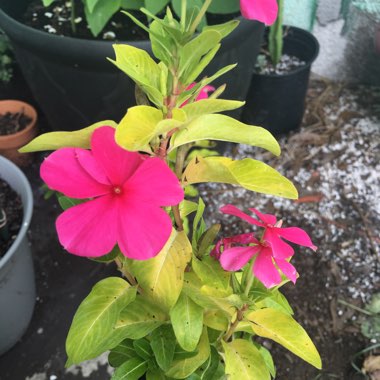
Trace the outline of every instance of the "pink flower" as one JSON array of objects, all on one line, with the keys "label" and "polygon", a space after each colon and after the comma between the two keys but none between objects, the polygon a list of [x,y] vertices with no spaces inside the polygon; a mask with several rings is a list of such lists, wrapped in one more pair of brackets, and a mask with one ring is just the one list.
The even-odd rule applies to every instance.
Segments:
[{"label": "pink flower", "polygon": [[244,18],[248,19],[257,20],[266,24],[267,25],[272,25],[276,20],[278,11],[278,7],[277,0],[240,0],[240,4],[241,12]]},{"label": "pink flower", "polygon": [[[227,248],[221,254],[220,261],[223,268],[227,270],[234,271],[240,269],[251,259],[257,254],[253,269],[255,275],[267,288],[281,283],[281,278],[275,265],[282,271],[285,276],[295,283],[296,279],[296,270],[288,261],[294,254],[293,248],[282,239],[285,239],[296,244],[308,247],[314,250],[317,249],[306,232],[297,227],[281,228],[282,221],[278,222],[274,215],[260,213],[257,209],[248,209],[257,215],[260,221],[246,214],[232,205],[226,205],[220,209],[223,213],[237,216],[252,224],[265,228],[264,234],[260,242],[252,237],[250,242],[253,246]],[[239,244],[247,244],[242,239]],[[239,238],[235,238],[235,242],[239,242]],[[246,236],[246,234],[237,236]]]},{"label": "pink flower", "polygon": [[171,234],[172,226],[170,216],[160,207],[178,204],[185,196],[178,180],[165,162],[158,158],[147,158],[138,153],[125,151],[115,143],[114,137],[115,129],[106,126],[94,130],[91,141],[91,150],[76,148],[61,148],[47,157],[41,167],[41,177],[51,189],[58,191],[71,198],[92,199],[64,211],[57,219],[56,226],[60,242],[69,252],[80,256],[97,257],[107,254],[118,244],[122,253],[132,259],[145,260],[153,257],[159,253]]}]

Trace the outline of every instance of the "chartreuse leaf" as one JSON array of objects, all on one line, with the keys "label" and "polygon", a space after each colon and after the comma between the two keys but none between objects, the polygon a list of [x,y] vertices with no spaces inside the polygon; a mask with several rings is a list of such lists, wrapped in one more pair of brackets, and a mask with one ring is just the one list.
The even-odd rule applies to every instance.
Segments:
[{"label": "chartreuse leaf", "polygon": [[74,317],[66,342],[66,349],[68,357],[68,365],[81,362],[95,357],[118,344],[120,340],[115,339],[111,336],[120,313],[123,308],[134,300],[136,296],[136,288],[131,287],[125,280],[115,277],[110,277],[99,282],[95,285],[90,293],[83,301],[80,305]]},{"label": "chartreuse leaf", "polygon": [[[214,30],[219,32],[222,36],[222,38],[224,38],[230,34],[239,24],[239,21],[237,20],[232,20],[225,23],[217,25],[206,26],[205,25],[204,30]],[[219,0],[219,2],[222,1],[224,0]]]},{"label": "chartreuse leaf", "polygon": [[199,343],[197,347],[197,354],[193,356],[187,358],[175,360],[173,362],[170,369],[166,372],[166,376],[170,378],[179,379],[183,379],[195,372],[208,358],[210,354],[210,347],[206,328],[204,328]]},{"label": "chartreuse leaf", "polygon": [[113,333],[116,336],[123,340],[127,338],[132,339],[141,339],[163,324],[164,322],[168,320],[168,315],[161,310],[157,305],[150,301],[146,296],[138,295],[134,301],[121,311]]},{"label": "chartreuse leaf", "polygon": [[225,354],[225,372],[229,375],[229,379],[234,380],[269,380],[271,379],[269,371],[262,356],[257,348],[249,341],[241,339],[236,339],[229,343],[222,342]]},{"label": "chartreuse leaf", "polygon": [[191,120],[197,117],[204,115],[217,113],[227,111],[233,110],[241,107],[246,103],[244,102],[231,100],[217,99],[203,99],[196,102],[185,105],[182,109],[186,114],[188,120]]},{"label": "chartreuse leaf", "polygon": [[248,313],[244,316],[248,321],[252,322],[252,328],[255,334],[275,341],[283,346],[307,362],[319,369],[321,369],[321,360],[318,352],[316,348],[306,332],[290,315],[274,309],[267,308]]},{"label": "chartreuse leaf", "polygon": [[277,290],[272,289],[267,293],[269,293],[267,297],[260,301],[255,303],[255,305],[258,309],[266,307],[278,310],[290,315],[293,315],[293,311],[289,303],[283,294],[281,293]]},{"label": "chartreuse leaf", "polygon": [[148,368],[148,363],[144,359],[135,357],[128,360],[124,363],[118,368],[117,368],[112,377],[111,380],[139,380],[144,374]]},{"label": "chartreuse leaf", "polygon": [[224,157],[210,157],[204,158],[198,157],[189,163],[183,174],[182,181],[183,185],[187,185],[204,182],[210,182],[225,183],[239,185],[249,190],[261,193],[274,195],[297,200],[298,196],[297,190],[291,182],[275,170],[263,162],[251,159],[235,160]]},{"label": "chartreuse leaf", "polygon": [[253,342],[256,347],[259,351],[262,356],[271,375],[274,379],[276,376],[276,370],[274,362],[272,356],[269,351],[269,350],[264,347],[261,345],[255,342]]},{"label": "chartreuse leaf", "polygon": [[184,218],[190,214],[197,211],[198,205],[197,203],[191,201],[185,200],[181,202],[179,206],[180,212],[181,217]]},{"label": "chartreuse leaf", "polygon": [[203,321],[204,325],[218,331],[223,331],[225,332],[228,327],[229,321],[229,320],[224,313],[219,310],[206,310],[204,314]]},{"label": "chartreuse leaf", "polygon": [[163,371],[167,371],[169,369],[174,357],[176,341],[176,338],[173,329],[170,325],[163,325],[154,331],[151,335],[151,339],[150,343],[152,348],[158,365]]},{"label": "chartreuse leaf", "polygon": [[172,308],[177,301],[182,289],[185,268],[191,259],[191,246],[189,240],[184,232],[178,232],[173,229],[172,233],[168,241],[160,253],[155,257],[151,259],[143,261],[133,261],[131,265],[131,269],[139,284],[143,289],[146,295],[163,308],[163,310],[168,311]]},{"label": "chartreuse leaf", "polygon": [[228,116],[220,114],[210,114],[200,116],[187,123],[186,127],[173,134],[170,147],[172,149],[185,144],[201,140],[210,140],[227,141],[255,146],[263,148],[271,152],[276,155],[280,155],[280,146],[270,132],[263,128],[249,125],[240,122]]},{"label": "chartreuse leaf", "polygon": [[119,367],[126,361],[131,358],[136,357],[136,354],[135,349],[133,345],[133,340],[127,339],[125,339],[125,340],[111,350],[108,359],[110,365],[115,368]]},{"label": "chartreuse leaf", "polygon": [[21,153],[33,152],[49,150],[56,150],[63,147],[77,147],[86,149],[90,148],[90,142],[93,131],[98,128],[104,126],[110,126],[116,129],[117,125],[114,121],[108,120],[98,122],[90,126],[83,129],[71,132],[51,132],[43,134],[35,138],[31,142],[19,149]]},{"label": "chartreuse leaf", "polygon": [[159,90],[160,84],[161,70],[159,66],[149,55],[146,51],[126,44],[113,44],[116,56],[116,60],[108,59],[124,72],[144,90],[150,99],[156,106],[161,107],[163,103],[163,96]]},{"label": "chartreuse leaf", "polygon": [[158,123],[163,119],[163,115],[161,111],[153,107],[141,105],[129,108],[126,114],[120,122],[117,128],[115,137],[116,141],[120,146],[129,151],[151,151],[148,144],[155,135],[155,130]]},{"label": "chartreuse leaf", "polygon": [[170,317],[176,338],[180,346],[185,350],[191,352],[195,350],[198,344],[203,328],[203,308],[192,301],[189,297],[182,293],[174,306],[170,312]]}]

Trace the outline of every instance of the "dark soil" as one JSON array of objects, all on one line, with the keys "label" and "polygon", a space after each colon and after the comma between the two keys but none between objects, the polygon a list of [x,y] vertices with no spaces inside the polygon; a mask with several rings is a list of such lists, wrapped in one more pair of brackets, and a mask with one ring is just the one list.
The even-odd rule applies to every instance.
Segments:
[{"label": "dark soil", "polygon": [[21,109],[20,112],[14,113],[8,112],[4,114],[0,114],[0,135],[4,136],[13,134],[21,131],[25,129],[30,123],[32,119],[26,115],[24,113]]},{"label": "dark soil", "polygon": [[284,75],[290,73],[295,70],[305,65],[306,63],[295,56],[290,56],[286,54],[282,55],[280,62],[276,66],[272,63],[269,56],[265,54],[260,54],[258,58],[257,63],[255,69],[258,74],[267,75]]},{"label": "dark soil", "polygon": [[3,257],[16,238],[22,224],[23,212],[23,208],[21,200],[19,196],[4,180],[0,179],[0,258]]},{"label": "dark soil", "polygon": [[[71,14],[70,3],[66,1],[56,1],[48,7],[44,7],[40,0],[33,0],[29,5],[21,21],[27,25],[40,30],[53,34],[79,38],[94,39],[87,25],[83,5],[79,1],[76,11],[76,33],[73,32],[71,24]],[[108,23],[100,34],[95,39],[102,40],[144,40],[148,38],[147,33],[130,20],[130,18],[121,12],[117,12]],[[207,20],[209,24],[216,24],[225,22],[230,20],[240,14],[222,15],[207,14]],[[148,25],[147,17],[139,11],[129,11],[131,14],[144,24]]]}]

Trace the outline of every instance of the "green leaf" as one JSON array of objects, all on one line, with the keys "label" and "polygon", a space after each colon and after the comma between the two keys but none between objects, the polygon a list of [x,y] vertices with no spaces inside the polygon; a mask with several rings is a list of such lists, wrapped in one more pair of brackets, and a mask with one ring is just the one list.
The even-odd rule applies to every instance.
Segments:
[{"label": "green leaf", "polygon": [[171,0],[145,0],[145,8],[148,9],[151,13],[156,14],[162,11],[165,7],[170,1]]},{"label": "green leaf", "polygon": [[160,67],[149,55],[146,51],[129,45],[121,44],[113,44],[116,56],[116,61],[108,59],[124,72],[144,90],[151,101],[160,108],[163,103],[163,96],[159,90],[160,86],[161,71]]},{"label": "green leaf", "polygon": [[[220,224],[213,224],[210,228],[205,231],[199,240],[198,255],[200,257],[202,257],[209,253],[212,247],[213,243],[217,236],[220,230],[221,226]],[[208,260],[207,257],[206,260]],[[220,263],[219,266],[220,268]]]},{"label": "green leaf", "polygon": [[219,310],[206,310],[204,316],[203,321],[204,325],[218,331],[221,331],[225,332],[228,328],[229,320],[224,313]]},{"label": "green leaf", "polygon": [[225,370],[231,380],[271,380],[270,374],[267,368],[264,360],[258,349],[252,344],[254,343],[241,339],[236,339],[229,343],[222,342],[225,354]]},{"label": "green leaf", "polygon": [[128,109],[127,113],[120,122],[116,130],[115,138],[117,143],[125,149],[129,151],[140,151],[151,152],[149,145],[150,140],[154,137],[157,125],[163,119],[163,115],[161,111],[153,107],[147,106],[136,106]]},{"label": "green leaf", "polygon": [[280,344],[307,362],[319,369],[321,369],[321,360],[318,352],[305,330],[289,315],[274,309],[267,308],[251,312],[245,316],[248,321],[252,322],[252,328],[255,334],[266,338],[271,339]]},{"label": "green leaf", "polygon": [[191,259],[191,246],[185,233],[183,232],[178,232],[173,229],[171,236],[163,249],[157,256],[151,259],[143,261],[133,261],[131,267],[132,272],[139,284],[144,290],[147,296],[153,300],[165,310],[168,312],[177,301],[182,289],[184,273],[187,264]]},{"label": "green leaf", "polygon": [[158,370],[149,370],[146,374],[146,380],[168,380],[168,379],[162,371]]},{"label": "green leaf", "polygon": [[197,211],[198,205],[196,202],[189,201],[185,199],[185,200],[181,202],[179,206],[180,210],[180,214],[182,218],[184,218],[190,214]]},{"label": "green leaf", "polygon": [[287,314],[292,315],[294,314],[292,309],[289,303],[283,294],[276,290],[271,289],[269,292],[269,296],[265,297],[262,301],[256,302],[255,305],[258,308],[262,308],[266,307],[279,310]]},{"label": "green leaf", "polygon": [[221,359],[218,352],[215,347],[211,346],[211,353],[208,359],[204,364],[202,367],[202,372],[200,376],[200,380],[212,380],[217,369],[219,365]]},{"label": "green leaf", "polygon": [[114,121],[108,120],[98,122],[86,128],[71,132],[51,132],[43,134],[35,138],[31,142],[19,149],[21,153],[33,152],[49,150],[56,150],[63,147],[77,147],[86,149],[90,149],[90,141],[93,131],[98,128],[104,126],[109,126],[115,128],[118,126]]},{"label": "green leaf", "polygon": [[202,99],[204,100],[199,100],[193,103],[187,104],[182,109],[186,114],[188,120],[191,120],[200,116],[210,114],[233,110],[241,107],[246,103],[244,102],[231,100],[217,99]]},{"label": "green leaf", "polygon": [[112,377],[111,380],[139,380],[144,374],[148,368],[147,362],[140,358],[131,358],[123,364],[118,368],[117,368]]},{"label": "green leaf", "polygon": [[189,163],[183,174],[182,181],[183,185],[207,182],[225,183],[239,185],[249,190],[261,193],[274,195],[297,200],[298,196],[297,190],[291,182],[275,170],[262,162],[252,159],[234,160],[224,157],[210,157],[204,158],[198,157]]},{"label": "green leaf", "polygon": [[202,219],[205,208],[205,205],[202,199],[202,198],[199,197],[198,205],[196,214],[194,218],[193,225],[192,245],[192,249],[194,253],[197,253],[197,248],[199,239],[203,233],[206,227],[203,218]]},{"label": "green leaf", "polygon": [[121,0],[121,8],[125,9],[138,10],[142,7],[144,6],[144,0]]},{"label": "green leaf", "polygon": [[144,296],[138,295],[134,301],[121,311],[113,333],[117,337],[121,337],[121,341],[127,338],[132,339],[141,339],[163,324],[164,322],[168,320],[168,315],[162,311],[160,307],[152,302]]},{"label": "green leaf", "polygon": [[166,376],[171,377],[177,379],[183,379],[195,372],[208,358],[210,354],[210,347],[207,333],[207,329],[204,329],[197,347],[197,354],[191,357],[183,359],[178,360],[174,360],[170,369],[166,372]]},{"label": "green leaf", "polygon": [[85,5],[85,14],[88,25],[94,37],[98,36],[108,22],[111,18],[120,8],[121,4],[121,0],[114,0],[112,1],[98,1],[92,11],[90,9],[86,0]]},{"label": "green leaf", "polygon": [[157,363],[163,371],[167,371],[169,369],[174,357],[176,341],[176,338],[172,328],[170,325],[164,325],[155,330],[151,335],[151,341],[150,343],[154,353]]},{"label": "green leaf", "polygon": [[153,353],[152,349],[148,340],[144,338],[136,340],[133,341],[133,347],[135,348],[136,354],[140,357],[145,360],[149,360],[152,357]]},{"label": "green leaf", "polygon": [[269,350],[259,344],[255,342],[254,343],[255,347],[257,348],[262,356],[271,375],[274,379],[276,376],[276,370],[274,362],[272,356],[269,351]]},{"label": "green leaf", "polygon": [[213,0],[213,1],[208,9],[209,14],[210,13],[223,14],[227,14],[236,13],[240,11],[240,5],[239,0],[227,0],[229,1],[223,0]]},{"label": "green leaf", "polygon": [[184,294],[181,294],[177,302],[170,312],[171,322],[179,345],[185,350],[191,352],[195,350],[198,344],[203,328],[203,308],[195,303],[188,297]]},{"label": "green leaf", "polygon": [[88,8],[89,12],[92,13],[95,7],[99,1],[102,1],[100,0],[85,0],[85,3]]},{"label": "green leaf", "polygon": [[133,341],[129,339],[125,339],[124,341],[111,350],[108,359],[110,365],[115,368],[119,367],[125,362],[129,359],[136,357],[135,347],[134,349],[133,345]]},{"label": "green leaf", "polygon": [[205,25],[204,30],[214,30],[219,32],[222,36],[222,38],[225,38],[227,36],[239,25],[239,21],[237,20],[232,20],[225,23],[217,25],[206,26]]},{"label": "green leaf", "polygon": [[119,247],[116,245],[111,252],[105,255],[98,257],[94,257],[90,259],[93,260],[93,261],[101,263],[108,263],[112,262],[117,258],[120,253],[121,252]]},{"label": "green leaf", "polygon": [[44,6],[47,7],[51,5],[55,0],[42,0]]},{"label": "green leaf", "polygon": [[134,300],[136,296],[136,288],[132,288],[125,280],[115,277],[110,277],[99,282],[95,285],[90,293],[84,300],[79,307],[74,317],[66,342],[66,348],[69,364],[79,363],[86,360],[96,357],[105,351],[115,346],[119,341],[112,339],[111,335],[118,318],[119,314],[123,308]]},{"label": "green leaf", "polygon": [[64,196],[60,196],[58,199],[58,201],[62,209],[65,210],[69,208],[80,204],[86,201],[87,200],[79,199],[75,199]]},{"label": "green leaf", "polygon": [[214,114],[210,115],[203,115],[194,119],[186,124],[186,128],[181,129],[173,135],[170,145],[170,150],[185,144],[201,140],[210,140],[227,141],[255,146],[263,148],[271,152],[275,155],[280,155],[280,146],[270,132],[263,128],[249,125],[240,122],[228,116],[219,114]]}]

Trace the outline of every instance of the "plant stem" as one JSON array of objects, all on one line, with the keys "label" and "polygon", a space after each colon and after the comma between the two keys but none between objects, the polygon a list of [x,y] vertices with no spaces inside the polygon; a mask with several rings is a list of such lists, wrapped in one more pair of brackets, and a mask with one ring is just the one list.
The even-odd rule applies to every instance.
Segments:
[{"label": "plant stem", "polygon": [[277,65],[280,61],[282,56],[283,46],[283,16],[284,0],[278,0],[278,16],[276,21],[270,28],[268,40],[268,47],[270,55],[271,60],[273,65]]},{"label": "plant stem", "polygon": [[242,308],[237,311],[237,316],[235,320],[231,325],[229,329],[223,339],[227,342],[232,336],[234,333],[240,321],[242,321],[244,316],[244,312],[247,310],[248,306],[246,305],[245,304]]},{"label": "plant stem", "polygon": [[133,286],[137,285],[137,283],[134,277],[125,269],[123,264],[121,260],[118,258],[117,258],[114,260],[118,268],[118,269],[127,280]]},{"label": "plant stem", "polygon": [[190,28],[189,32],[194,33],[196,30],[206,12],[210,5],[212,1],[213,0],[206,0],[203,5],[198,14],[196,18],[192,24]]},{"label": "plant stem", "polygon": [[251,289],[254,280],[254,276],[252,271],[253,269],[254,261],[256,260],[252,259],[250,264],[249,269],[247,273],[247,277],[248,276],[245,289],[244,294],[248,297],[250,289]]},{"label": "plant stem", "polygon": [[70,19],[71,23],[71,27],[73,34],[76,34],[76,25],[75,21],[76,17],[76,3],[75,5],[76,0],[71,0],[71,15]]}]

